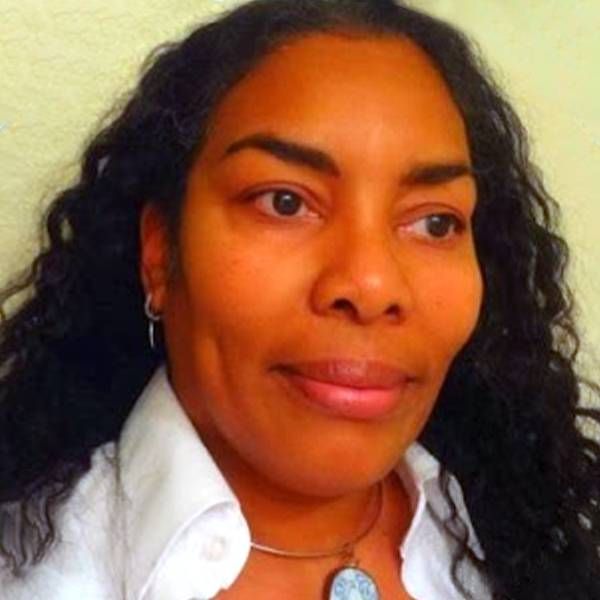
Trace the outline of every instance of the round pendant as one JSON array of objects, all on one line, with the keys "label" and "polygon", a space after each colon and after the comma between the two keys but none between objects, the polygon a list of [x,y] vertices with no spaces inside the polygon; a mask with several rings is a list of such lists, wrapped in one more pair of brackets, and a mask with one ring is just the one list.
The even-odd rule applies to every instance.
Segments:
[{"label": "round pendant", "polygon": [[330,584],[328,600],[379,600],[380,596],[376,584],[370,575],[361,569],[354,567],[345,567],[335,572]]}]

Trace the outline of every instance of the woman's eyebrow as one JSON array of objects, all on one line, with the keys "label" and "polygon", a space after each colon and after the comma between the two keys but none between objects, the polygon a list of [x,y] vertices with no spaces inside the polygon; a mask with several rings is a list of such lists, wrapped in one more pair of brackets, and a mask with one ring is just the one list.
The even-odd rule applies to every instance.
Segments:
[{"label": "woman's eyebrow", "polygon": [[236,141],[227,147],[221,159],[247,148],[255,148],[266,152],[286,162],[306,166],[319,172],[339,177],[341,172],[333,158],[321,150],[301,143],[264,133],[256,133],[244,137]]},{"label": "woman's eyebrow", "polygon": [[[229,145],[221,157],[220,161],[231,155],[244,149],[253,148],[269,153],[282,161],[307,167],[322,173],[337,177],[341,176],[341,171],[333,158],[324,151],[306,144],[265,133],[254,133],[238,140]],[[465,162],[459,161],[443,163],[436,162],[415,164],[401,179],[400,184],[409,186],[418,185],[439,185],[463,176],[474,177],[474,172],[471,166]]]}]

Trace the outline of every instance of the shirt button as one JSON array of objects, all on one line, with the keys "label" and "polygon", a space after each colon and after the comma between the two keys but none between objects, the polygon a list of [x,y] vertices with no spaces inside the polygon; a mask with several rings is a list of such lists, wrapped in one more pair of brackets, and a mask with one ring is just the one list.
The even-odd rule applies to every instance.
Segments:
[{"label": "shirt button", "polygon": [[206,559],[210,561],[217,561],[222,560],[226,552],[227,548],[227,544],[225,539],[221,537],[217,536],[213,537],[206,542],[202,550],[202,556]]}]

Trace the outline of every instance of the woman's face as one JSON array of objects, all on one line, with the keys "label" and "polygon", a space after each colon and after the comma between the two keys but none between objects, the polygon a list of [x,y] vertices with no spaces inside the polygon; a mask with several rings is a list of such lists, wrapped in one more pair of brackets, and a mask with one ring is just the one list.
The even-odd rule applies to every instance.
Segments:
[{"label": "woman's face", "polygon": [[[179,273],[166,280],[166,238],[159,230],[159,217],[147,209],[142,221],[143,271],[146,288],[152,292],[154,309],[163,313],[171,380],[180,400],[207,445],[228,464],[242,463],[255,475],[288,490],[326,496],[362,489],[387,474],[424,427],[453,358],[471,336],[482,302],[482,284],[470,223],[476,203],[476,186],[469,173],[470,157],[463,121],[442,80],[423,53],[410,42],[391,38],[350,38],[329,34],[317,34],[289,43],[272,54],[229,91],[214,113],[208,139],[189,176],[179,235]],[[309,401],[278,367],[308,361],[337,359],[374,360],[394,365],[413,378],[395,391],[392,406],[348,408],[343,403],[326,409]],[[279,139],[281,143],[232,145],[257,134]],[[302,152],[288,149],[289,142],[303,147]]]}]

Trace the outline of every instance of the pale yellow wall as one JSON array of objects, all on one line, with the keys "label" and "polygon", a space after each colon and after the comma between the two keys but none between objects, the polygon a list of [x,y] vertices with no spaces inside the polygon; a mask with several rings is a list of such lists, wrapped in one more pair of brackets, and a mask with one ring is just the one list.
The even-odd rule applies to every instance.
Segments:
[{"label": "pale yellow wall", "polygon": [[[39,210],[55,188],[69,181],[85,136],[92,131],[95,122],[117,95],[132,86],[138,66],[149,50],[162,41],[182,35],[195,21],[234,2],[209,0],[0,0],[0,282],[32,256],[36,241],[35,229]],[[522,114],[532,134],[536,158],[545,172],[547,185],[563,205],[565,234],[573,249],[572,282],[578,296],[587,358],[594,347],[597,364],[600,344],[600,181],[600,76],[600,2],[593,0],[416,0],[414,4],[450,20],[474,35]]]}]

